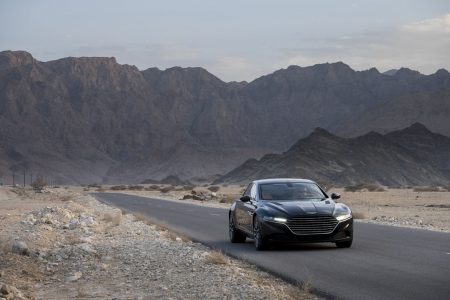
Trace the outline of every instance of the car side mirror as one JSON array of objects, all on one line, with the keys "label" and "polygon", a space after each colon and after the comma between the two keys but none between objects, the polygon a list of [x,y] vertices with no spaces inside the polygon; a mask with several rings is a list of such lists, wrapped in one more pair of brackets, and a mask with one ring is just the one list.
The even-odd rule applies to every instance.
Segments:
[{"label": "car side mirror", "polygon": [[336,200],[341,198],[341,195],[336,193],[332,193],[331,195],[331,199]]},{"label": "car side mirror", "polygon": [[239,198],[241,199],[240,200],[243,202],[248,202],[252,199],[248,196],[243,196]]}]

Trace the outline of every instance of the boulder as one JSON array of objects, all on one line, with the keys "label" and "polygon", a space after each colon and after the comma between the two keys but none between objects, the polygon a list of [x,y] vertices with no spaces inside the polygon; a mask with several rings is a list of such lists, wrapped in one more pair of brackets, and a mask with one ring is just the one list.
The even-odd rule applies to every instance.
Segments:
[{"label": "boulder", "polygon": [[17,240],[13,242],[12,248],[12,252],[18,254],[24,255],[28,255],[30,254],[29,249],[27,245],[24,241]]}]

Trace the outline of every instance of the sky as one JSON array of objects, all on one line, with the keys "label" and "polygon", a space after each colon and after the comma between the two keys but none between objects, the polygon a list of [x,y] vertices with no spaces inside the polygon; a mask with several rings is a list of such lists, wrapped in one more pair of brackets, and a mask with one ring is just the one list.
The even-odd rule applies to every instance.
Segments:
[{"label": "sky", "polygon": [[141,70],[153,67],[164,69],[175,66],[190,67],[203,67],[225,81],[250,81],[260,76],[291,65],[308,66],[320,63],[342,61],[356,70],[363,70],[375,67],[380,71],[403,67],[414,69],[428,75],[441,68],[450,69],[450,0],[444,0],[272,0],[180,0],[148,1],[86,0],[69,1],[53,0],[30,1],[14,0],[0,0],[0,50],[26,50],[41,62],[69,56],[98,56],[115,57],[119,63],[135,65]]}]

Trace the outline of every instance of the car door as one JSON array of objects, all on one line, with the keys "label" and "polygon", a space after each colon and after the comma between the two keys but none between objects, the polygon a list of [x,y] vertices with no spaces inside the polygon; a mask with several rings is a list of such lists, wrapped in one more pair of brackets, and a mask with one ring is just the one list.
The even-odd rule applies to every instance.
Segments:
[{"label": "car door", "polygon": [[[241,229],[247,230],[246,221],[248,223],[246,213],[247,215],[246,203],[239,199],[236,203],[235,215],[236,219],[236,225]],[[250,183],[242,195],[243,196],[249,196],[250,198],[250,192],[253,185],[253,183]]]},{"label": "car door", "polygon": [[253,215],[256,209],[256,196],[257,184],[253,184],[250,188],[249,195],[251,200],[248,202],[243,203],[243,212],[242,216],[243,220],[243,226],[248,232],[252,232],[253,230]]}]

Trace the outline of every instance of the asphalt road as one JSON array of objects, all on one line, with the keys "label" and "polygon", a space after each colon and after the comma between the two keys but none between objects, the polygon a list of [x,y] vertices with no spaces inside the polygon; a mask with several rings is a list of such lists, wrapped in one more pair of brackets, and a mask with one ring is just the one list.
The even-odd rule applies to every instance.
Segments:
[{"label": "asphalt road", "polygon": [[155,220],[168,222],[169,227],[211,247],[220,249],[232,256],[245,259],[259,267],[290,281],[299,282],[310,280],[317,293],[333,298],[348,299],[450,299],[450,234],[430,231],[356,222],[354,228],[354,241],[351,249],[338,249],[332,244],[322,244],[282,247],[277,247],[268,251],[256,252],[250,239],[246,244],[231,244],[228,239],[228,213],[226,209],[206,207],[178,202],[112,193],[93,194],[100,201],[114,205],[126,211],[143,213]]}]

